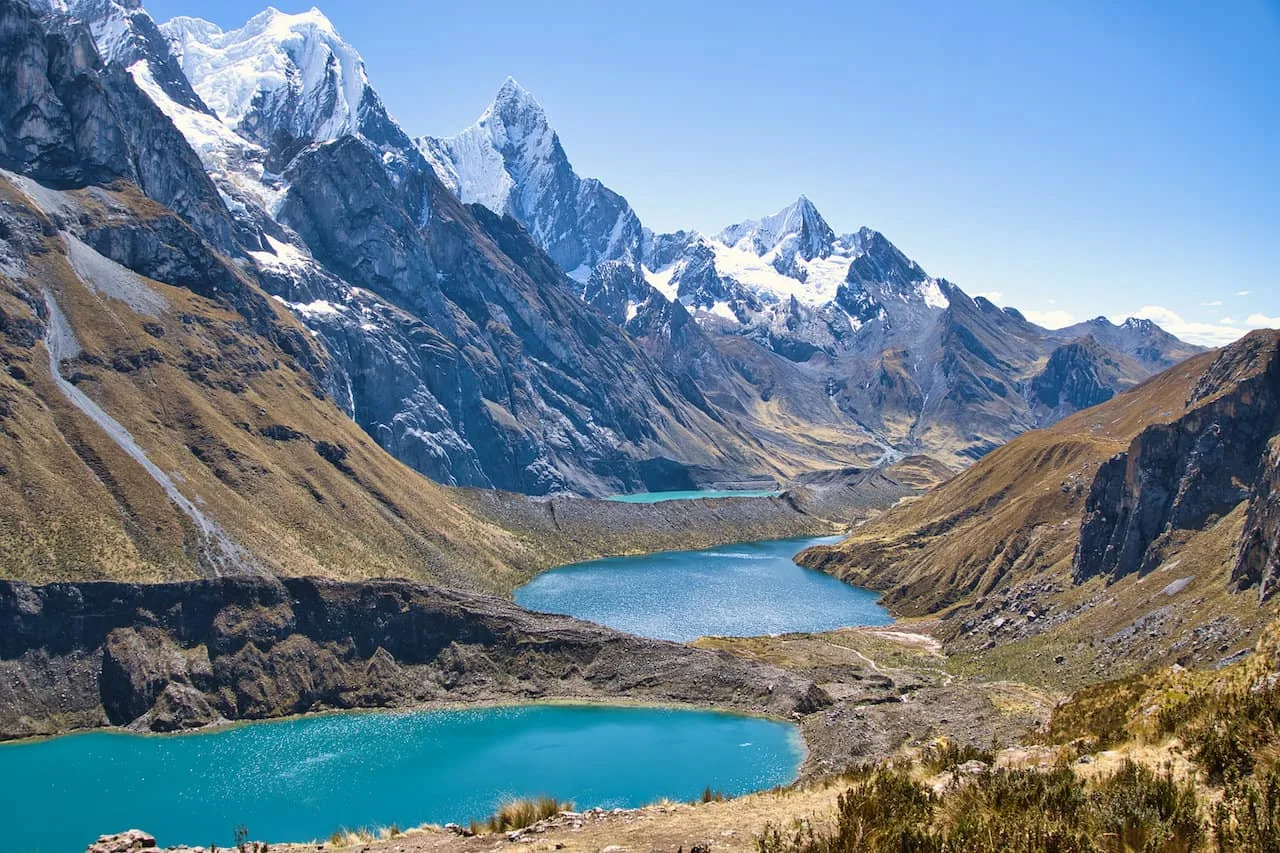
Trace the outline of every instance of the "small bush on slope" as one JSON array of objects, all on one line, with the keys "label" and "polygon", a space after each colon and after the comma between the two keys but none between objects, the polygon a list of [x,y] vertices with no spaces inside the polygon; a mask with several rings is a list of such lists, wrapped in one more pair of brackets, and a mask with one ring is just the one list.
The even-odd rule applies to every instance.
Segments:
[{"label": "small bush on slope", "polygon": [[1070,851],[1178,853],[1194,849],[1203,836],[1193,784],[1128,762],[1090,790],[1070,768],[1063,764],[1050,770],[1001,769],[982,774],[948,792],[937,795],[913,779],[909,768],[901,765],[870,770],[839,798],[836,824],[832,832],[820,833],[807,826],[789,833],[775,826],[766,830],[759,842],[760,853],[920,853],[1022,851]]},{"label": "small bush on slope", "polygon": [[553,797],[545,796],[532,799],[519,799],[502,804],[494,814],[483,824],[472,823],[472,832],[504,832],[526,828],[540,821],[558,814],[562,811],[573,810],[573,802],[562,803]]}]

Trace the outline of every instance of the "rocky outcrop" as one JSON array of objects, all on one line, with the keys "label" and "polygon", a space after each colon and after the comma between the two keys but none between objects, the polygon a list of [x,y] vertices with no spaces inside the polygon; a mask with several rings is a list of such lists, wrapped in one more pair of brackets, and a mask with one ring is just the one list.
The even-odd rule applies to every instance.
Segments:
[{"label": "rocky outcrop", "polygon": [[1272,439],[1269,453],[1263,460],[1248,511],[1236,563],[1231,578],[1233,587],[1239,590],[1257,588],[1260,602],[1269,599],[1280,585],[1280,440]]},{"label": "rocky outcrop", "polygon": [[157,731],[191,728],[226,719],[260,719],[327,709],[401,707],[450,702],[552,698],[609,698],[722,706],[778,715],[813,712],[830,701],[812,682],[783,670],[677,644],[638,638],[570,618],[528,612],[504,600],[392,580],[351,584],[311,579],[234,579],[153,585],[106,583],[32,585],[0,581],[0,736],[9,738],[109,725]]},{"label": "rocky outcrop", "polygon": [[[1256,332],[1225,349],[1194,388],[1186,414],[1170,423],[1153,425],[1140,432],[1125,452],[1116,455],[1100,467],[1093,480],[1086,502],[1073,564],[1073,577],[1078,583],[1100,575],[1113,579],[1154,568],[1161,560],[1161,544],[1178,531],[1198,529],[1212,517],[1222,515],[1250,497],[1253,484],[1267,485],[1269,478],[1260,477],[1259,468],[1268,464],[1268,443],[1280,428],[1280,342],[1274,332]],[[1252,572],[1263,546],[1246,543],[1247,555],[1242,553],[1241,581]],[[1267,538],[1262,526],[1266,499],[1254,494],[1254,537]]]},{"label": "rocky outcrop", "polygon": [[1074,411],[1097,405],[1110,399],[1122,388],[1115,359],[1090,336],[1059,347],[1052,352],[1044,369],[1032,381],[1030,387],[1033,402],[1050,410],[1064,409]]},{"label": "rocky outcrop", "polygon": [[1,0],[0,5],[0,165],[54,186],[81,186],[123,178],[139,186],[149,197],[175,211],[218,246],[231,245],[231,222],[213,184],[183,137],[132,80],[122,66],[102,64],[88,28],[71,22],[49,33],[28,5],[17,0]]},{"label": "rocky outcrop", "polygon": [[288,172],[290,187],[279,216],[298,232],[319,262],[398,311],[352,304],[374,300],[349,292],[334,298],[332,310],[306,318],[322,334],[349,379],[353,416],[388,450],[421,471],[448,484],[488,486],[535,494],[572,490],[606,494],[641,487],[636,468],[657,457],[726,468],[758,466],[692,383],[680,384],[619,329],[574,296],[564,275],[511,217],[498,217],[481,206],[463,206],[429,174],[420,175],[432,215],[426,223],[416,223],[402,184],[393,184],[372,150],[353,136],[303,152]]}]

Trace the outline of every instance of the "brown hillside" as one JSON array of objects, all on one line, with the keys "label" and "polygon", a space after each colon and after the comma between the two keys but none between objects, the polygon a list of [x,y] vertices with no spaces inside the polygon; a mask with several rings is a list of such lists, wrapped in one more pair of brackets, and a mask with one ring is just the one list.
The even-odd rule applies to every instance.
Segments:
[{"label": "brown hillside", "polygon": [[[1161,652],[1174,659],[1207,657],[1231,651],[1261,617],[1256,596],[1230,596],[1228,588],[1249,495],[1243,487],[1233,510],[1210,515],[1160,538],[1154,566],[1116,583],[1114,578],[1073,584],[1072,571],[1083,517],[1099,467],[1118,454],[1153,443],[1151,437],[1220,427],[1226,436],[1234,432],[1232,417],[1269,424],[1274,412],[1250,409],[1270,384],[1278,358],[1280,333],[1256,332],[1227,350],[1201,354],[1100,405],[1014,440],[943,485],[866,523],[840,544],[804,552],[801,563],[883,591],[886,603],[901,616],[943,615],[940,632],[958,648],[989,649],[1022,640],[1058,650],[1063,642],[1049,643],[1041,634],[1086,643],[1120,633],[1148,614],[1157,612],[1159,627],[1131,633],[1151,640],[1125,650],[1125,659]],[[1141,484],[1149,491],[1187,492],[1198,471],[1174,472],[1183,479],[1165,483],[1168,473],[1138,469],[1115,483],[1127,505],[1138,500],[1127,495]],[[1173,648],[1180,636],[1212,623],[1195,649]],[[1046,668],[1026,646],[1010,646],[1009,655],[1023,654],[1037,670],[1055,671],[1051,656]],[[1242,469],[1252,474],[1258,457]]]}]

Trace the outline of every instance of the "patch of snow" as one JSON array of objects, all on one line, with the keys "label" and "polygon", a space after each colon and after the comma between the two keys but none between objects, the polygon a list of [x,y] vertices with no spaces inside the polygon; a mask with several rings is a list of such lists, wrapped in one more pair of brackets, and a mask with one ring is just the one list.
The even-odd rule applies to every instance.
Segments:
[{"label": "patch of snow", "polygon": [[347,310],[345,306],[338,305],[327,300],[320,299],[307,303],[293,303],[280,299],[281,302],[295,312],[305,317],[329,317],[338,316]]},{"label": "patch of snow", "polygon": [[[147,60],[139,60],[127,69],[137,85],[172,122],[196,153],[205,169],[215,181],[226,180],[269,213],[274,213],[285,191],[284,187],[270,187],[263,183],[265,150],[240,136],[216,118],[173,101],[156,81]],[[234,207],[238,201],[228,205]]]},{"label": "patch of snow", "polygon": [[917,294],[922,298],[926,305],[930,307],[944,310],[949,307],[949,301],[942,291],[936,280],[932,279],[928,279],[918,285],[916,289]]},{"label": "patch of snow", "polygon": [[639,304],[633,301],[629,301],[626,308],[625,322],[629,322],[637,316],[639,308]]},{"label": "patch of snow", "polygon": [[711,314],[736,324],[739,323],[738,318],[730,307],[728,303],[724,301],[716,301],[708,312]]},{"label": "patch of snow", "polygon": [[452,189],[463,203],[478,203],[498,214],[511,213],[511,197],[516,185],[507,171],[505,162],[485,126],[477,124],[454,137],[439,142],[446,156],[442,157],[432,151],[432,146],[420,142],[419,148],[433,165],[443,164],[442,181]]},{"label": "patch of snow", "polygon": [[669,302],[674,302],[677,298],[678,285],[673,281],[678,264],[672,264],[659,271],[655,272],[646,267],[642,266],[642,272],[646,282],[663,296]]},{"label": "patch of snow", "polygon": [[[816,289],[806,283],[782,274],[772,265],[772,253],[761,256],[747,249],[728,246],[719,242],[712,242],[716,269],[722,275],[730,276],[741,284],[762,294],[772,294],[781,300],[795,296],[800,302],[812,305],[827,301]],[[834,289],[830,295],[834,298]]]},{"label": "patch of snow", "polygon": [[[455,136],[437,140],[421,140],[419,146],[431,162],[447,161],[445,183],[451,183],[463,203],[478,203],[499,214],[513,214],[520,210],[532,210],[541,196],[556,178],[552,160],[558,143],[544,111],[531,94],[509,77],[493,100],[471,126]],[[542,244],[549,235],[537,233],[537,223],[530,223],[532,235]]]},{"label": "patch of snow", "polygon": [[260,267],[276,270],[304,272],[311,268],[314,263],[312,259],[297,248],[267,235],[266,239],[272,251],[253,251],[247,252]]}]

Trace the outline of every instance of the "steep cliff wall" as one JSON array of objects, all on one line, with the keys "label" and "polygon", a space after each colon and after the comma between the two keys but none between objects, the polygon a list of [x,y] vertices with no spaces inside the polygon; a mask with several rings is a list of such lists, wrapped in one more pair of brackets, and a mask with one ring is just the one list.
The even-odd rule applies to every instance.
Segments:
[{"label": "steep cliff wall", "polygon": [[1212,516],[1221,516],[1251,496],[1267,454],[1268,443],[1280,428],[1280,340],[1272,333],[1256,332],[1223,351],[1198,382],[1187,403],[1187,413],[1171,422],[1149,426],[1134,438],[1126,451],[1112,457],[1098,469],[1090,488],[1073,563],[1073,575],[1077,583],[1101,574],[1114,579],[1137,571],[1148,572],[1162,561],[1162,546],[1180,531],[1200,528]]},{"label": "steep cliff wall", "polygon": [[782,715],[815,711],[831,700],[810,681],[778,668],[666,642],[637,638],[566,617],[530,613],[500,599],[396,581],[347,584],[307,578],[283,580],[240,578],[153,585],[106,583],[33,585],[0,581],[0,739],[111,725],[166,732],[226,720],[267,718],[326,709],[392,707],[442,703],[558,697],[694,703]]}]

